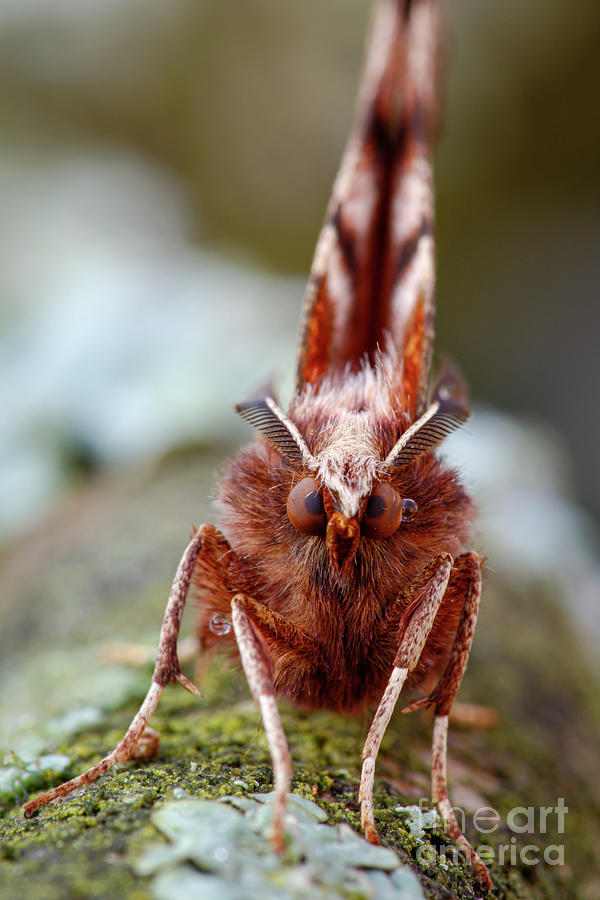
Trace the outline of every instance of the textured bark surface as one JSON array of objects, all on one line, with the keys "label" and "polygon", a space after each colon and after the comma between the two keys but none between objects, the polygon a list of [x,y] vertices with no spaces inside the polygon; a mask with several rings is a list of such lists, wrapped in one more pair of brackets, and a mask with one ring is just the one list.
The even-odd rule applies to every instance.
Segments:
[{"label": "textured bark surface", "polygon": [[[210,517],[207,509],[193,510],[195,499],[208,495],[214,460],[193,455],[170,458],[158,470],[137,478],[112,479],[85,490],[31,542],[12,548],[3,559],[1,743],[24,757],[53,752],[69,757],[23,768],[18,759],[7,760],[0,776],[1,809],[0,897],[123,897],[138,900],[151,896],[151,880],[132,866],[148,844],[159,837],[149,818],[158,801],[182,794],[210,797],[270,790],[272,774],[265,740],[243,676],[213,660],[202,685],[203,701],[169,687],[152,724],[161,732],[159,756],[112,772],[80,794],[26,822],[17,810],[26,793],[62,780],[58,767],[73,775],[111,749],[121,737],[151,677],[151,662],[135,670],[104,661],[98,652],[105,640],[156,641],[169,581],[187,537],[187,525]],[[494,731],[449,727],[450,799],[467,813],[466,832],[474,844],[515,846],[516,864],[491,864],[498,897],[592,898],[600,893],[596,858],[600,837],[600,776],[598,687],[578,653],[578,640],[564,614],[557,609],[553,584],[512,585],[488,571],[473,652],[459,699],[496,707],[501,720]],[[439,829],[418,831],[395,809],[429,797],[430,717],[395,714],[382,745],[375,780],[375,820],[381,836],[417,874],[428,898],[480,896],[465,864],[440,861],[439,848],[447,843]],[[357,798],[361,747],[370,722],[322,713],[307,713],[282,705],[282,717],[294,761],[293,791],[315,800],[334,822],[360,826]],[[527,865],[520,852],[525,845],[563,845],[565,865]],[[472,812],[488,805],[499,811],[502,823],[492,834],[477,834],[472,827]],[[505,822],[514,807],[535,807],[535,833],[516,833]],[[561,834],[556,814],[549,812],[540,835],[539,807],[555,807],[560,796],[568,809]]]}]

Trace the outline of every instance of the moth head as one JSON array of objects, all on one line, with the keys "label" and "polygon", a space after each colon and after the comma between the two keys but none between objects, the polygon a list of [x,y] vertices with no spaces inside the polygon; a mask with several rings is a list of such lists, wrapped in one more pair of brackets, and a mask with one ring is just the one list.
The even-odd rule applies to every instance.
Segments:
[{"label": "moth head", "polygon": [[437,447],[444,438],[468,419],[469,411],[465,403],[440,387],[427,411],[401,435],[382,461],[380,445],[376,439],[374,417],[353,411],[341,411],[339,420],[329,432],[325,442],[314,455],[296,425],[282,411],[270,395],[240,404],[236,407],[237,412],[264,435],[292,465],[293,479],[287,498],[286,513],[288,520],[299,534],[324,541],[332,564],[339,575],[349,572],[361,541],[384,541],[392,538],[412,521],[418,520],[419,510],[417,500],[396,486],[411,479],[402,477],[425,454]]},{"label": "moth head", "polygon": [[358,514],[348,516],[341,512],[335,499],[330,490],[312,476],[304,476],[294,483],[288,494],[286,509],[288,519],[298,532],[324,540],[332,564],[339,575],[347,572],[353,561],[362,538],[379,541],[391,537],[404,525],[414,519],[418,512],[418,505],[413,499],[402,496],[401,492],[388,481],[381,481],[374,485],[368,497],[363,498]]}]

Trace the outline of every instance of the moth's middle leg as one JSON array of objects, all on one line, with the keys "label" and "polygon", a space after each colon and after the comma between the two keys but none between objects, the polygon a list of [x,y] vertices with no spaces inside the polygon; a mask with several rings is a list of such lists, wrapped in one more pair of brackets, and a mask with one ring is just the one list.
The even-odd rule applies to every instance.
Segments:
[{"label": "moth's middle leg", "polygon": [[231,601],[232,621],[243,668],[254,699],[260,710],[272,760],[275,794],[274,812],[272,826],[272,839],[275,850],[284,850],[283,823],[292,772],[291,756],[275,698],[271,651],[283,650],[287,651],[300,650],[312,642],[311,638],[283,617],[254,599],[243,594],[236,594]]}]

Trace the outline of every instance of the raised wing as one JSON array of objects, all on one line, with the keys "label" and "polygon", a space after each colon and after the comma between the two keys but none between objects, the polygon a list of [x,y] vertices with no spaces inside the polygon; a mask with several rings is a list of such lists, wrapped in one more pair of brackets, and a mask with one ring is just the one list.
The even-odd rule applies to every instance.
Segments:
[{"label": "raised wing", "polygon": [[306,293],[297,374],[298,392],[308,383],[315,384],[331,369],[348,366],[356,370],[365,358],[374,363],[378,351],[394,349],[402,365],[401,378],[411,420],[421,415],[426,405],[432,350],[434,319],[434,278],[432,144],[435,130],[437,73],[441,13],[437,0],[380,0],[373,18],[353,128],[341,164],[318,243]]}]

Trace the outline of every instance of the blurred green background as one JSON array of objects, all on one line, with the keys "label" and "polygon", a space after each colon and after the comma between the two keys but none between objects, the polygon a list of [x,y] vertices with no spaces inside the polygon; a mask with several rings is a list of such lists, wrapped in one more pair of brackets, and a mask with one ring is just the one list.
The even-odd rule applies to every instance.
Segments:
[{"label": "blurred green background", "polygon": [[[366,0],[249,0],[234,4],[211,0],[52,0],[0,0],[0,399],[4,433],[0,450],[0,535],[5,541],[42,520],[76,478],[98,469],[151,459],[182,443],[221,444],[246,434],[236,422],[231,405],[272,371],[290,382],[304,281],[351,117],[370,5]],[[437,349],[452,353],[467,373],[476,400],[549,423],[569,451],[579,501],[596,515],[600,509],[600,476],[596,460],[600,431],[597,409],[600,252],[598,70],[600,4],[593,2],[455,0],[449,7],[446,122],[437,160],[438,310]]]}]

